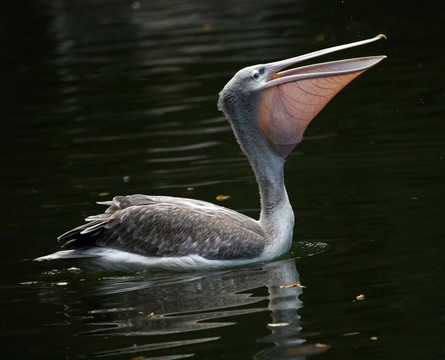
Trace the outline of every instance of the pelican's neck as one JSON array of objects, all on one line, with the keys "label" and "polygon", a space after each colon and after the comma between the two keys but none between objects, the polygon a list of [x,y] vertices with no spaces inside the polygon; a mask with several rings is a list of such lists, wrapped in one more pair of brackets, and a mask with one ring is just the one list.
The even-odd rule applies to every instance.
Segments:
[{"label": "pelican's neck", "polygon": [[284,182],[284,159],[272,153],[270,149],[265,146],[263,139],[259,139],[252,148],[249,143],[245,144],[244,149],[255,175],[259,188],[261,203],[261,209],[260,220],[273,214],[276,208],[278,208],[284,203],[289,203],[289,201]]},{"label": "pelican's neck", "polygon": [[294,216],[289,200],[284,183],[284,166],[285,160],[271,149],[267,143],[262,131],[258,125],[258,120],[254,117],[257,112],[249,111],[236,112],[234,109],[231,113],[229,119],[236,137],[243,151],[247,156],[255,175],[258,184],[261,201],[261,209],[259,222],[266,234],[266,238],[270,243],[274,242],[284,250],[279,252],[285,252],[289,248],[293,230]]},{"label": "pelican's neck", "polygon": [[289,249],[293,232],[294,216],[287,194],[284,183],[284,159],[273,151],[267,143],[259,124],[258,112],[261,93],[242,92],[243,87],[235,77],[225,87],[221,93],[218,105],[228,119],[241,148],[248,158],[255,174],[259,189],[261,200],[261,210],[259,223],[265,232],[265,236],[271,256],[277,256],[285,252]]},{"label": "pelican's neck", "polygon": [[249,139],[245,139],[242,147],[247,156],[255,174],[259,188],[261,203],[261,209],[259,222],[265,233],[265,238],[268,244],[266,251],[271,258],[285,253],[289,250],[292,240],[294,220],[294,214],[287,193],[284,183],[284,159],[274,153],[266,144],[264,138],[259,132],[255,134],[250,134]]}]

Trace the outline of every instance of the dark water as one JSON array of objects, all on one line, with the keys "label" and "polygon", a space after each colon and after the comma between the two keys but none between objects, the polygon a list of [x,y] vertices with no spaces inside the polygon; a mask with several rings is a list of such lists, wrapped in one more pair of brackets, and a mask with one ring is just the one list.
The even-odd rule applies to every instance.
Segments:
[{"label": "dark water", "polygon": [[[305,358],[311,354],[321,359],[444,359],[445,353],[445,232],[444,211],[445,193],[444,18],[442,12],[426,3],[391,1],[193,1],[83,1],[44,0],[2,3],[1,101],[1,298],[0,359],[71,359],[94,357],[116,359],[251,359]],[[374,36],[385,32],[389,40],[336,54],[333,58],[386,54],[389,59],[350,84],[311,124],[304,140],[286,163],[286,184],[297,219],[291,256],[269,264],[219,272],[180,274],[92,274],[65,263],[35,264],[31,259],[57,250],[56,236],[103,209],[93,203],[118,194],[142,193],[192,197],[214,202],[218,194],[230,195],[223,205],[257,217],[259,205],[255,179],[226,122],[216,108],[217,93],[237,70],[251,64],[276,60],[327,47]],[[305,287],[279,288],[300,281]]]}]

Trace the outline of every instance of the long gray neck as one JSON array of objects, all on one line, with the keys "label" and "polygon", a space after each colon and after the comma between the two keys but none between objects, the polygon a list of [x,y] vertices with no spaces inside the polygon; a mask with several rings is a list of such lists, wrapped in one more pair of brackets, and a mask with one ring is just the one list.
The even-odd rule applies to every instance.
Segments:
[{"label": "long gray neck", "polygon": [[263,149],[264,139],[258,139],[261,145],[250,148],[247,145],[244,150],[248,158],[256,177],[259,189],[261,200],[261,210],[260,219],[271,216],[274,212],[276,208],[281,206],[285,203],[289,202],[284,183],[284,160],[280,157],[272,153],[269,148]]},{"label": "long gray neck", "polygon": [[259,188],[261,199],[261,208],[260,221],[265,221],[275,216],[276,209],[286,206],[290,208],[290,205],[284,183],[284,159],[278,155],[268,146],[260,128],[257,114],[258,105],[254,103],[246,103],[242,106],[237,102],[234,104],[227,102],[220,106],[228,118],[232,126],[233,131],[243,151],[247,156],[255,174]]},{"label": "long gray neck", "polygon": [[259,118],[259,113],[261,94],[257,91],[246,89],[236,75],[225,87],[220,94],[220,98],[218,103],[219,109],[223,111],[230,122],[234,133],[242,149],[247,156],[255,174],[259,188],[261,199],[261,210],[259,222],[265,233],[265,239],[267,243],[263,256],[271,258],[282,255],[289,250],[292,240],[294,216],[284,184],[284,159],[278,155],[270,148],[260,127]]},{"label": "long gray neck", "polygon": [[259,188],[261,200],[261,209],[259,222],[265,233],[265,239],[267,242],[267,252],[271,258],[286,253],[291,246],[294,221],[294,214],[288,198],[284,183],[284,159],[274,153],[267,145],[260,129],[256,130],[251,132],[236,132],[237,137],[243,150],[247,156],[255,174]]}]

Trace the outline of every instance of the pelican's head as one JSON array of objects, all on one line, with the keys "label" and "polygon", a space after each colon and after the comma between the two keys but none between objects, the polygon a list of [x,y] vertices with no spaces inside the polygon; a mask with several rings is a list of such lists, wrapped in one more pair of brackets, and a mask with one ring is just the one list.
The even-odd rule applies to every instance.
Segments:
[{"label": "pelican's head", "polygon": [[243,149],[250,138],[248,134],[261,133],[270,148],[278,155],[284,159],[302,139],[304,131],[310,122],[335,95],[346,85],[356,77],[385,58],[385,56],[378,56],[350,59],[305,66],[297,68],[285,69],[302,61],[337,51],[369,43],[386,37],[382,34],[370,39],[333,47],[277,62],[252,66],[240,70],[227,84],[221,92],[218,104],[219,109],[226,114]]}]

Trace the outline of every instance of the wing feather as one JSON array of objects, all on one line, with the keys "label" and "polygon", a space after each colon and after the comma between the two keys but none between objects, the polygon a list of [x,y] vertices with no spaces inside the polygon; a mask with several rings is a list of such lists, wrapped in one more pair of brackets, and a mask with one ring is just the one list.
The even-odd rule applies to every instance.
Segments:
[{"label": "wing feather", "polygon": [[263,231],[256,221],[232,210],[202,201],[180,198],[139,195],[115,197],[112,202],[105,202],[109,207],[105,213],[88,217],[87,223],[64,234],[59,237],[59,241],[67,241],[62,248],[67,249],[96,246],[125,251],[145,256],[165,257],[170,256],[182,256],[196,254],[208,259],[221,259],[251,258],[259,255],[264,248],[265,244]]}]

